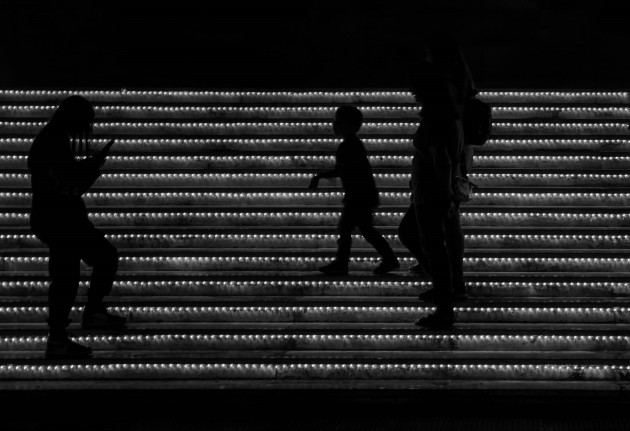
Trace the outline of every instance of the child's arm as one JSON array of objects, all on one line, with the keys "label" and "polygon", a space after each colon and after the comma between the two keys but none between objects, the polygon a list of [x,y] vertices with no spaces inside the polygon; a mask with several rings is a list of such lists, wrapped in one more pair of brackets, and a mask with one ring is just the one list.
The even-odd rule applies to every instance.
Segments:
[{"label": "child's arm", "polygon": [[320,179],[325,178],[335,178],[340,176],[340,169],[337,167],[333,168],[335,169],[320,172],[313,176],[309,185],[309,189],[313,189],[313,190],[317,189],[318,185]]}]

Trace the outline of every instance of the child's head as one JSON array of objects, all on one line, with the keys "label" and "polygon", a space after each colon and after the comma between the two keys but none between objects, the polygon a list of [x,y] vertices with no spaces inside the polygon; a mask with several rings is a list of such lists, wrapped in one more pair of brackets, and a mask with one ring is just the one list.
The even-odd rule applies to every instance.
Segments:
[{"label": "child's head", "polygon": [[356,135],[362,125],[363,117],[359,109],[353,106],[341,106],[336,110],[333,126],[333,132],[337,135],[345,137]]}]

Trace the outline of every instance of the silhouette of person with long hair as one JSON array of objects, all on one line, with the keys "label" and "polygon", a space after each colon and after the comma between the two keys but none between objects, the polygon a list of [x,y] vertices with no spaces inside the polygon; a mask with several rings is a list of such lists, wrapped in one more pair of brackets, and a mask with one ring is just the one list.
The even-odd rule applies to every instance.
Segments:
[{"label": "silhouette of person with long hair", "polygon": [[351,106],[343,106],[337,109],[333,124],[333,132],[338,136],[342,136],[343,140],[336,152],[336,163],[334,169],[318,173],[312,178],[309,189],[317,189],[320,178],[329,178],[340,177],[344,191],[343,209],[338,226],[339,237],[336,258],[328,264],[319,268],[321,272],[331,275],[347,275],[352,240],[351,233],[357,226],[364,238],[375,248],[382,258],[380,264],[372,271],[376,274],[384,274],[399,267],[399,262],[389,244],[373,226],[373,214],[379,203],[378,193],[366,151],[361,140],[356,136],[363,122],[363,116],[358,108]]},{"label": "silhouette of person with long hair", "polygon": [[49,272],[51,279],[48,296],[49,315],[47,320],[49,329],[46,351],[46,358],[81,358],[91,356],[92,348],[73,342],[65,330],[70,323],[69,315],[77,295],[80,278],[80,261],[84,261],[93,268],[81,325],[85,329],[120,329],[126,322],[125,318],[109,314],[103,302],[104,297],[110,292],[118,266],[118,251],[90,221],[82,196],[93,184],[100,175],[100,169],[104,164],[106,152],[102,151],[91,157],[78,158],[88,154],[95,113],[89,102],[81,96],[71,96],[62,101],[50,120],[33,141],[28,158],[28,166],[31,173],[32,191],[32,208],[30,223],[33,232],[49,249]]},{"label": "silhouette of person with long hair", "polygon": [[474,94],[472,78],[455,39],[449,34],[433,34],[425,39],[425,58],[411,65],[409,76],[411,90],[416,100],[422,104],[421,123],[414,137],[413,144],[416,150],[412,163],[412,202],[399,227],[399,238],[418,260],[418,265],[409,269],[418,272],[425,272],[431,279],[434,287],[420,295],[421,299],[434,302],[437,310],[432,314],[420,318],[414,323],[429,328],[447,328],[453,325],[455,318],[453,306],[454,299],[465,299],[466,295],[463,274],[464,240],[460,224],[459,205],[452,188],[454,178],[465,174],[460,170],[466,167],[466,156],[464,151],[462,118],[464,101]]}]

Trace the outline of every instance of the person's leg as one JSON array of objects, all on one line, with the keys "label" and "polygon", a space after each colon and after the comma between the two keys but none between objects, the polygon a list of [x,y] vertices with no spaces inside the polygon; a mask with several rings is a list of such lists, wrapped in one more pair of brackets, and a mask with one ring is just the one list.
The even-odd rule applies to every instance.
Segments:
[{"label": "person's leg", "polygon": [[93,267],[90,284],[87,294],[87,303],[83,312],[82,325],[83,329],[113,329],[122,327],[126,322],[125,318],[109,314],[103,302],[104,297],[110,293],[118,267],[118,253],[116,248],[104,238],[103,234],[94,228],[90,228],[81,233],[80,248],[81,258],[89,265]]},{"label": "person's leg", "polygon": [[118,267],[118,251],[97,229],[93,229],[83,234],[81,254],[81,258],[89,265],[93,268],[90,284],[87,294],[87,307],[97,307],[101,306],[103,300],[111,291]]},{"label": "person's leg", "polygon": [[337,250],[335,259],[328,264],[318,268],[322,272],[331,275],[344,275],[348,273],[348,269],[352,240],[352,232],[356,224],[354,211],[344,205],[340,219],[337,227],[338,229],[339,237],[337,241]]},{"label": "person's leg", "polygon": [[377,274],[383,274],[400,267],[399,262],[388,242],[383,237],[373,226],[373,210],[370,208],[362,208],[357,211],[356,222],[361,233],[368,243],[372,245],[381,256],[383,261],[375,268],[374,272]]},{"label": "person's leg", "polygon": [[71,248],[55,244],[50,246],[49,261],[49,273],[51,280],[48,293],[48,307],[49,315],[47,320],[51,337],[56,339],[61,338],[66,338],[66,329],[70,322],[69,315],[77,295],[80,278],[80,258]]},{"label": "person's leg", "polygon": [[430,269],[428,257],[426,252],[422,246],[414,205],[412,203],[406,212],[398,228],[398,236],[401,243],[410,251],[417,261],[417,268],[412,270],[415,272],[422,273],[429,275],[430,273]]},{"label": "person's leg", "polygon": [[80,277],[80,257],[74,253],[74,249],[62,243],[50,245],[49,264],[49,272],[51,279],[48,296],[49,318],[48,316],[49,333],[45,355],[46,359],[81,358],[85,358],[90,356],[92,352],[91,348],[75,343],[69,339],[66,329],[70,322],[69,315],[76,298]]},{"label": "person's leg", "polygon": [[452,326],[454,319],[453,306],[452,271],[449,254],[445,242],[444,223],[443,218],[435,208],[427,206],[416,206],[416,213],[423,246],[427,250],[429,261],[434,292],[433,299],[436,305],[436,310],[434,314],[418,319],[415,324],[432,328],[446,328]]},{"label": "person's leg", "polygon": [[461,298],[466,292],[463,271],[464,249],[464,236],[461,228],[459,210],[451,217],[446,218],[444,222],[444,226],[446,237],[446,242],[451,264],[453,289],[456,296]]}]

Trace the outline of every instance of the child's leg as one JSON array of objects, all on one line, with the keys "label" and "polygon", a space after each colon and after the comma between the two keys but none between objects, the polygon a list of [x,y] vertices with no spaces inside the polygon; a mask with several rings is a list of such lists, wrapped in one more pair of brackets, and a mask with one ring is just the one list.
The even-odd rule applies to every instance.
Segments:
[{"label": "child's leg", "polygon": [[385,260],[394,260],[397,258],[389,244],[377,230],[373,227],[373,212],[371,208],[361,208],[360,210],[356,210],[356,223],[361,233],[368,243],[370,243]]},{"label": "child's leg", "polygon": [[342,264],[348,265],[352,240],[352,232],[356,224],[356,215],[354,211],[345,206],[344,207],[338,225],[338,229],[339,237],[337,243],[338,247],[337,248],[336,261]]}]

